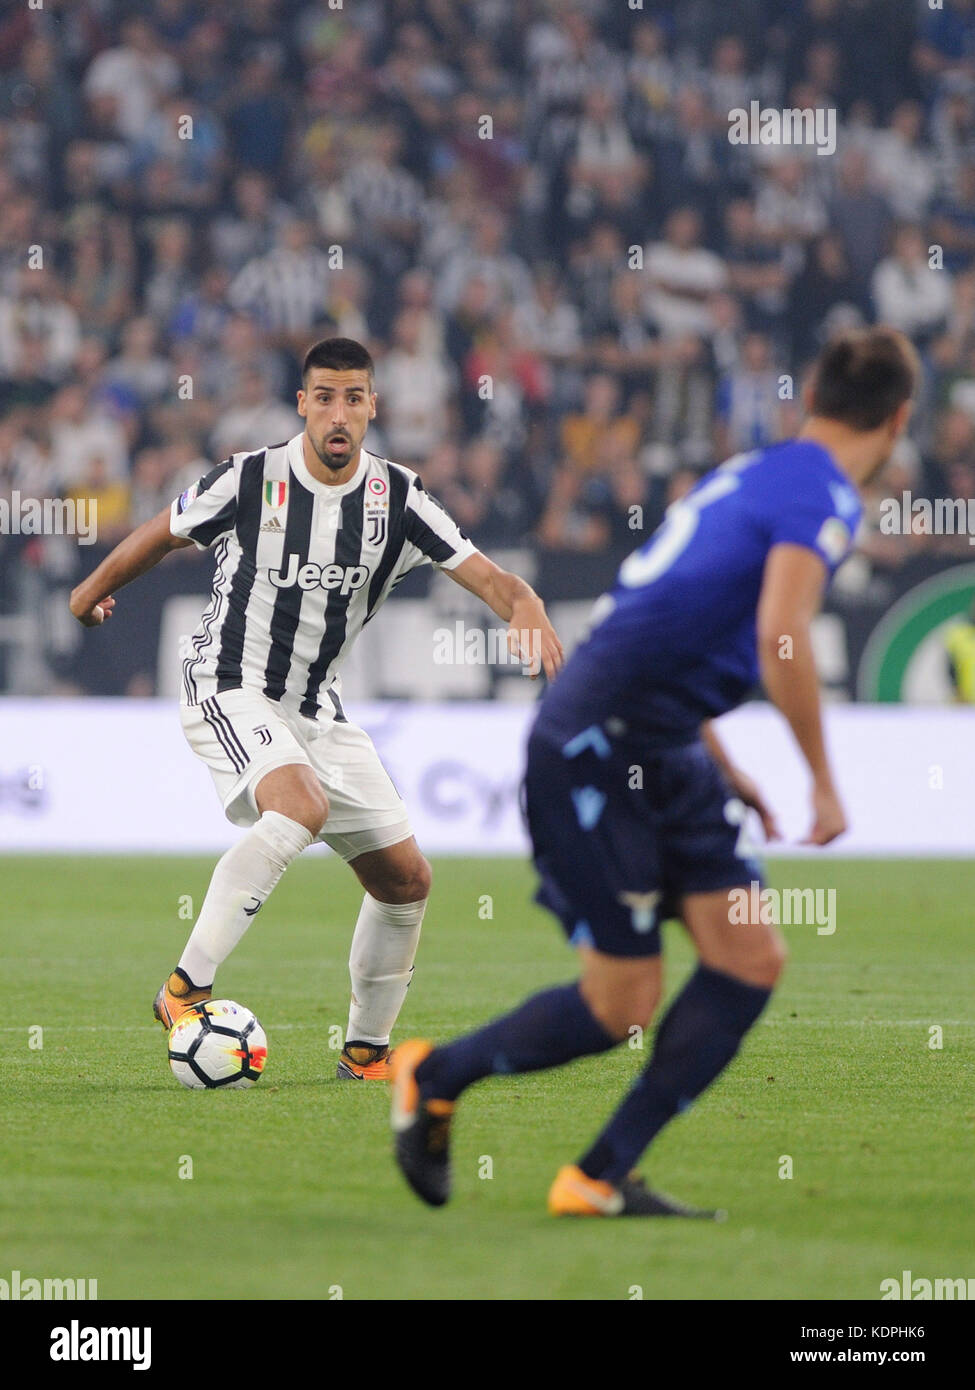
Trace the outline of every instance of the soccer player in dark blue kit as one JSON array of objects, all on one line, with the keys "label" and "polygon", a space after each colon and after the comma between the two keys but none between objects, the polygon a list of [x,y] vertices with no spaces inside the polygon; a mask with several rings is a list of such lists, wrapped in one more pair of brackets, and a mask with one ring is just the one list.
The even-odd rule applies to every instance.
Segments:
[{"label": "soccer player in dark blue kit", "polygon": [[632,1170],[656,1135],[726,1069],[769,1000],[786,955],[775,925],[731,920],[729,891],[761,878],[760,867],[739,845],[745,805],[757,810],[769,837],[777,831],[756,785],[729,762],[708,722],[741,703],[758,679],[788,722],[811,775],[812,823],[807,842],[823,846],[845,831],[845,820],[826,752],[809,629],[826,585],[850,549],[861,512],[858,490],[881,469],[909,419],[919,364],[910,342],[888,328],[843,335],[822,350],[805,395],[807,419],[797,439],[729,459],[672,508],[652,538],[622,564],[615,587],[596,606],[595,625],[542,700],[528,746],[524,801],[541,885],[537,899],[557,915],[582,962],[579,982],[543,991],[476,1032],[437,1048],[420,1039],[403,1044],[395,1053],[392,1118],[398,1163],[415,1192],[430,1205],[442,1205],[450,1194],[449,1131],[457,1097],[485,1076],[541,1070],[613,1048],[653,1017],[661,992],[660,920],[677,915],[693,940],[700,962],[659,1024],[649,1064],[586,1153],[559,1172],[548,1196],[554,1215],[674,1215],[715,1217],[652,1192]]}]

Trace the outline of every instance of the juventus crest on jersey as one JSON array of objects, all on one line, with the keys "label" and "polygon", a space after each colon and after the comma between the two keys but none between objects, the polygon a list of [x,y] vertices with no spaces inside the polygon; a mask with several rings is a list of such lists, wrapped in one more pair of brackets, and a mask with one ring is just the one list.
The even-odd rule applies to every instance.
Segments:
[{"label": "juventus crest on jersey", "polygon": [[248,687],[313,719],[324,707],[331,718],[340,707],[333,683],[348,647],[399,581],[411,570],[427,562],[451,570],[477,550],[410,469],[362,451],[355,475],[343,485],[321,483],[309,471],[303,457],[302,433],[285,443],[238,454],[219,465],[172,503],[170,525],[173,535],[192,540],[201,550],[215,545],[217,564],[211,601],[192,640],[193,654],[183,662],[183,702],[193,705],[227,690]]}]

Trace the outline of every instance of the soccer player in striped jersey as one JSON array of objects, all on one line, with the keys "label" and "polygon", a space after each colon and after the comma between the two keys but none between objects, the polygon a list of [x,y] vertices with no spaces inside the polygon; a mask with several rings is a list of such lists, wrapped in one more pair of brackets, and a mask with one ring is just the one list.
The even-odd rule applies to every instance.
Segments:
[{"label": "soccer player in striped jersey", "polygon": [[190,747],[208,765],[228,819],[249,829],[219,861],[184,952],[154,1001],[154,1013],[167,1029],[192,1005],[211,997],[216,969],[232,951],[290,863],[318,838],[350,864],[366,891],[349,954],[353,998],[337,1075],[345,1079],[387,1079],[390,1035],[409,984],[431,880],[430,867],[417,846],[405,808],[366,733],[346,719],[337,674],[349,646],[399,581],[416,566],[431,562],[484,601],[509,627],[511,643],[530,632],[534,667],[552,678],[562,663],[562,650],[540,600],[524,580],[501,569],[479,552],[409,469],[369,453],[361,444],[376,409],[373,360],[360,343],[336,337],[315,344],[306,355],[297,403],[306,428],[287,442],[238,453],[218,466],[120,544],[71,595],[71,611],[86,627],[100,624],[113,613],[115,591],[180,547],[217,548],[212,596],[182,667],[181,722]]}]

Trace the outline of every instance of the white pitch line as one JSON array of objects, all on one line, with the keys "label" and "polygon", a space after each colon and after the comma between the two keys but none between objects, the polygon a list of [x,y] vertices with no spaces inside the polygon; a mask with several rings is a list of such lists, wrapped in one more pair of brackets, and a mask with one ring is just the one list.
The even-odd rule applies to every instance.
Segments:
[{"label": "white pitch line", "polygon": [[765,1021],[766,1026],[784,1026],[798,1024],[809,1024],[815,1026],[830,1027],[834,1026],[849,1027],[883,1026],[904,1027],[929,1027],[935,1025],[947,1027],[975,1027],[975,1019],[957,1020],[936,1019],[932,1016],[922,1019],[900,1020],[875,1019],[857,1020],[845,1020],[837,1023],[829,1020],[812,1018],[794,1019],[769,1019]]},{"label": "white pitch line", "polygon": [[[159,1025],[57,1025],[37,1024],[36,1022],[29,1025],[12,1026],[8,1025],[0,1027],[0,1033],[25,1032],[34,1027],[42,1027],[45,1031],[56,1032],[100,1032],[104,1031],[121,1032],[158,1032]],[[267,1025],[273,1028],[275,1032],[289,1030],[319,1028],[332,1026],[328,1025],[293,1023]]]},{"label": "white pitch line", "polygon": [[[975,1019],[955,1020],[936,1019],[932,1016],[924,1019],[896,1020],[879,1019],[834,1021],[814,1018],[764,1020],[759,1026],[785,1026],[806,1025],[824,1027],[867,1027],[872,1026],[895,1027],[930,1027],[936,1023],[943,1027],[975,1027]],[[39,1026],[50,1032],[156,1032],[159,1025],[55,1025],[39,1024],[35,1023],[29,1024],[0,1026],[0,1033],[22,1033]],[[267,1032],[307,1030],[315,1029],[323,1031],[334,1025],[315,1023],[284,1023],[264,1025]]]}]

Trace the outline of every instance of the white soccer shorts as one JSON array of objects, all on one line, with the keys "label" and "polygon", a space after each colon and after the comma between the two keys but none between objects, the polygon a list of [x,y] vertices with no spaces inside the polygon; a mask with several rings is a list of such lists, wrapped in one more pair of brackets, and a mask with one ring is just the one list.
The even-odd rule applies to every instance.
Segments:
[{"label": "white soccer shorts", "polygon": [[311,767],[329,800],[329,816],[319,837],[347,862],[361,854],[395,845],[412,834],[407,811],[366,732],[350,722],[333,720],[319,722],[285,709],[256,691],[239,688],[221,693],[194,706],[180,704],[180,720],[191,749],[208,766],[227,818],[236,825],[251,826],[260,818],[254,793],[262,777],[275,768],[299,763]]}]

